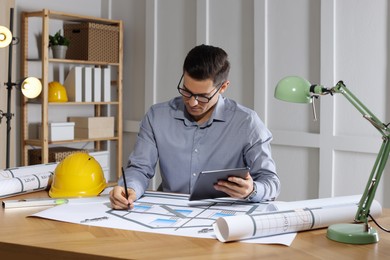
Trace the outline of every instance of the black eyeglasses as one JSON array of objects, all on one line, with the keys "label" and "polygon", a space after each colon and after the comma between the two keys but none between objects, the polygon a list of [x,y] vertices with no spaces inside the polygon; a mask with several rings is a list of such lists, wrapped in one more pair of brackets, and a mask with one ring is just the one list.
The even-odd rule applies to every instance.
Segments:
[{"label": "black eyeglasses", "polygon": [[194,94],[188,90],[180,87],[181,82],[183,78],[184,74],[181,77],[177,87],[179,93],[183,96],[187,98],[189,98],[194,97],[195,99],[196,100],[201,103],[207,103],[216,95],[223,84],[223,82],[216,86],[216,91],[211,96],[207,96],[202,94]]}]

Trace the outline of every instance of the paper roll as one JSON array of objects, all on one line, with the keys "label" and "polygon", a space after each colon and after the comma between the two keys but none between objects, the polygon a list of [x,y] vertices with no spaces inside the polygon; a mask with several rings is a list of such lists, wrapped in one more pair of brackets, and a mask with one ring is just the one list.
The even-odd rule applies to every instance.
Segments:
[{"label": "paper roll", "polygon": [[[243,215],[223,217],[217,219],[213,226],[215,234],[218,240],[222,242],[236,241],[246,239],[263,237],[289,233],[314,229],[327,227],[330,225],[338,223],[349,223],[353,222],[358,208],[357,206],[360,196],[354,197],[337,197],[328,199],[327,204],[321,207],[290,209],[279,211],[262,213],[254,215]],[[373,217],[381,216],[382,208],[379,202],[374,200],[371,206],[370,213]],[[339,203],[346,198],[351,201]],[[335,204],[328,203],[333,201]]]},{"label": "paper roll", "polygon": [[47,164],[42,164],[27,166],[20,167],[10,168],[4,170],[0,170],[0,181],[5,180],[11,179],[16,177],[20,177],[34,174],[41,173],[54,172],[55,169],[58,163],[49,163]]},{"label": "paper roll", "polygon": [[50,177],[54,174],[51,172],[45,172],[43,173],[39,173],[31,175],[27,175],[4,180],[0,180],[0,198],[12,196],[24,193],[36,191],[44,189],[50,185]]}]

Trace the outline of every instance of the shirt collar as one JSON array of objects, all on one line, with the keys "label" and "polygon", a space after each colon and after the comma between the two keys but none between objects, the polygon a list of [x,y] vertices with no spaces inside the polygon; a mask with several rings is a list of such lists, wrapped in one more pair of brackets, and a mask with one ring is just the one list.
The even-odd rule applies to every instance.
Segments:
[{"label": "shirt collar", "polygon": [[[175,109],[174,118],[184,121],[185,125],[197,125],[197,123],[193,121],[188,113],[185,109],[185,106],[182,97],[177,97],[172,100],[172,103]],[[213,121],[224,121],[226,120],[225,99],[222,95],[219,95],[217,103],[215,108],[211,116],[206,125],[211,125]]]},{"label": "shirt collar", "polygon": [[222,95],[219,95],[219,98],[215,108],[212,115],[210,119],[216,121],[225,121],[226,119],[225,99]]}]

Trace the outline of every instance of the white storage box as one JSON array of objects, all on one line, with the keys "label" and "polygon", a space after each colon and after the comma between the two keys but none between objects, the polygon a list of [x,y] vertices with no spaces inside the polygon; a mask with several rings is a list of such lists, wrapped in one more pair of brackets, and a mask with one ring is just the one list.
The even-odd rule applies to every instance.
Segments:
[{"label": "white storage box", "polygon": [[[54,123],[54,122],[48,124],[48,141],[53,141],[74,140],[74,131],[75,123],[73,122],[58,122]],[[39,139],[42,139],[42,127],[40,124],[39,129]]]},{"label": "white storage box", "polygon": [[109,152],[107,151],[98,151],[94,152],[89,152],[89,156],[90,155],[94,157],[96,161],[98,161],[103,170],[106,181],[107,182],[111,181],[110,170]]},{"label": "white storage box", "polygon": [[105,179],[107,183],[111,181],[110,171],[109,168],[102,168]]},{"label": "white storage box", "polygon": [[89,152],[89,155],[93,156],[99,163],[102,168],[110,168],[109,161],[109,152],[107,151],[98,151],[94,152]]}]

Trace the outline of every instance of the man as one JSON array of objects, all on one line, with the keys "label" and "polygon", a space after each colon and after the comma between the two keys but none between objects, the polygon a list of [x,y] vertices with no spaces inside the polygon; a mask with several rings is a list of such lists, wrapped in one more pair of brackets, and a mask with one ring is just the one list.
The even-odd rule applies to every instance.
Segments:
[{"label": "man", "polygon": [[183,73],[177,88],[182,97],[177,97],[167,102],[153,105],[142,120],[135,148],[129,158],[128,166],[125,171],[128,190],[128,198],[126,198],[122,177],[110,193],[111,206],[115,209],[133,208],[133,202],[142,196],[148,186],[150,180],[154,175],[157,162],[159,163],[162,180],[161,187],[163,191],[181,193],[191,193],[200,171],[247,167],[251,169],[245,178],[229,177],[228,181],[220,181],[213,187],[217,190],[222,191],[232,197],[256,202],[275,199],[280,190],[280,183],[271,154],[270,143],[272,135],[254,111],[240,105],[234,101],[222,96],[230,84],[228,77],[230,66],[226,52],[220,48],[206,45],[195,46],[188,54],[183,64]]}]

